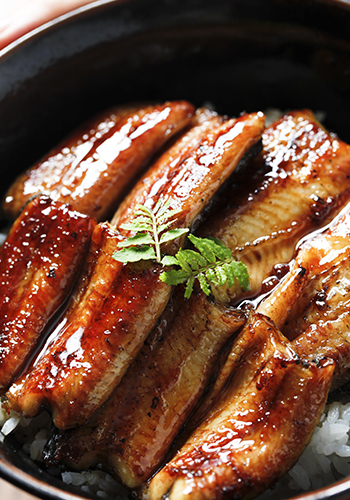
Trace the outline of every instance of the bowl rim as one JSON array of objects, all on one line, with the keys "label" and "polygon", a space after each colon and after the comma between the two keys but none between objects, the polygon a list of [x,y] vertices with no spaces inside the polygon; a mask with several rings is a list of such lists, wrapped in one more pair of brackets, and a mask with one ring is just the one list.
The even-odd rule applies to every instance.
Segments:
[{"label": "bowl rim", "polygon": [[91,497],[85,496],[83,492],[75,494],[64,490],[37,478],[17,467],[4,462],[0,456],[0,477],[16,487],[36,497],[47,500],[80,500]]},{"label": "bowl rim", "polygon": [[[112,4],[119,4],[129,0],[94,0],[86,5],[82,5],[71,10],[52,19],[29,31],[4,47],[0,51],[0,60],[6,56],[14,52],[23,45],[42,35],[44,33],[76,18],[88,13],[93,10],[106,7]],[[336,1],[345,1],[343,0],[333,0]]]},{"label": "bowl rim", "polygon": [[[24,44],[39,36],[47,31],[67,22],[75,18],[83,15],[93,10],[106,8],[111,5],[116,4],[121,4],[130,0],[94,0],[89,3],[75,8],[48,21],[26,33],[4,47],[0,51],[0,60],[7,55],[13,52]],[[311,0],[315,3],[324,4],[331,6],[335,6],[341,9],[350,10],[350,0]]]}]

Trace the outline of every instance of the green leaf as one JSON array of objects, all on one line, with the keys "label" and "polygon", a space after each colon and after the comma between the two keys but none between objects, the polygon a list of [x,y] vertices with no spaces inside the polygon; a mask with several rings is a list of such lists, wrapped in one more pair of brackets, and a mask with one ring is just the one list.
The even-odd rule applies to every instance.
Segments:
[{"label": "green leaf", "polygon": [[161,261],[161,265],[162,264],[165,266],[170,266],[175,265],[180,266],[179,262],[178,261],[175,256],[165,255]]},{"label": "green leaf", "polygon": [[213,241],[214,244],[215,242],[215,247],[214,245],[211,247],[214,252],[217,256],[218,258],[223,260],[229,258],[232,256],[231,251],[228,247],[226,247],[222,241],[212,236],[210,236],[206,239]]},{"label": "green leaf", "polygon": [[121,249],[113,254],[113,258],[122,262],[136,262],[142,260],[155,260],[165,266],[177,266],[181,268],[163,272],[160,276],[161,280],[172,285],[176,285],[186,282],[185,298],[189,298],[192,293],[195,279],[198,279],[200,287],[207,296],[211,293],[210,284],[221,286],[227,283],[229,287],[233,286],[236,279],[244,291],[250,289],[248,270],[244,264],[233,259],[231,252],[221,241],[213,237],[199,238],[189,233],[189,239],[196,250],[190,249],[180,249],[175,256],[166,255],[161,259],[161,245],[174,240],[188,233],[188,228],[179,228],[169,229],[176,221],[175,217],[181,210],[177,209],[169,210],[172,200],[168,199],[165,203],[160,196],[153,210],[141,205],[136,205],[135,218],[129,223],[121,224],[121,228],[136,233],[119,244]]},{"label": "green leaf", "polygon": [[137,204],[135,208],[135,215],[145,216],[150,219],[152,219],[152,213],[150,209],[144,205]]},{"label": "green leaf", "polygon": [[152,224],[152,218],[146,217],[144,215],[140,215],[140,216],[134,218],[131,223],[134,224],[144,224],[142,223],[148,224]]},{"label": "green leaf", "polygon": [[148,223],[145,220],[144,222],[136,219],[133,222],[129,223],[121,224],[120,227],[125,230],[137,232],[144,231],[152,231],[152,225]]},{"label": "green leaf", "polygon": [[207,265],[207,261],[202,255],[197,252],[190,249],[183,250],[184,254],[185,252],[186,259],[193,271],[197,271],[202,267],[206,266]]},{"label": "green leaf", "polygon": [[169,221],[157,227],[157,233],[160,234],[162,233],[170,226],[175,222],[175,220],[173,221]]},{"label": "green leaf", "polygon": [[153,248],[148,246],[142,246],[140,247],[134,247],[124,248],[119,251],[115,251],[112,256],[115,260],[123,263],[132,262],[137,262],[141,260],[153,260],[157,257]]},{"label": "green leaf", "polygon": [[224,265],[226,272],[228,287],[231,288],[234,284],[235,280],[235,276],[234,271],[231,265],[231,261],[230,263],[225,263]]},{"label": "green leaf", "polygon": [[199,273],[197,276],[200,286],[202,290],[206,295],[210,295],[210,288],[208,284],[205,276],[203,273]]},{"label": "green leaf", "polygon": [[151,235],[147,233],[139,233],[135,235],[130,237],[126,240],[119,243],[119,247],[127,247],[141,245],[154,245],[154,241]]},{"label": "green leaf", "polygon": [[176,215],[182,211],[179,209],[172,209],[174,210],[170,210],[165,213],[164,212],[161,216],[157,215],[157,221],[160,222],[164,219],[168,219],[172,218]]},{"label": "green leaf", "polygon": [[161,281],[162,281],[171,285],[176,285],[184,283],[189,277],[188,273],[180,269],[181,270],[172,270],[165,272],[161,273],[160,276]]},{"label": "green leaf", "polygon": [[210,263],[214,263],[216,262],[216,258],[215,254],[212,249],[213,242],[210,240],[206,238],[200,238],[196,237],[192,234],[189,234],[189,239],[192,243]]},{"label": "green leaf", "polygon": [[157,202],[153,211],[154,215],[155,215],[158,217],[160,217],[167,212],[172,200],[170,199],[169,199],[164,203],[162,198],[160,197]]},{"label": "green leaf", "polygon": [[170,230],[162,235],[160,239],[160,242],[161,244],[166,242],[171,241],[185,234],[189,231],[187,228],[176,228],[178,229],[174,229]]},{"label": "green leaf", "polygon": [[223,265],[219,265],[215,268],[215,272],[217,280],[218,286],[222,286],[226,283],[227,279],[227,276]]},{"label": "green leaf", "polygon": [[239,261],[234,260],[231,262],[231,266],[233,270],[235,277],[238,281],[243,291],[249,291],[250,289],[249,275],[247,267],[241,262]]},{"label": "green leaf", "polygon": [[153,214],[156,214],[160,208],[161,208],[163,204],[164,206],[164,199],[163,201],[162,197],[159,197],[156,203],[156,204],[153,209]]},{"label": "green leaf", "polygon": [[189,299],[192,293],[194,284],[195,278],[194,276],[191,276],[187,281],[184,297],[187,299]]},{"label": "green leaf", "polygon": [[176,253],[176,257],[182,269],[185,271],[190,275],[192,274],[192,270],[189,262],[187,258],[186,253],[184,250],[181,249]]},{"label": "green leaf", "polygon": [[218,284],[217,281],[217,277],[214,269],[212,268],[208,268],[205,272],[206,277],[209,282],[216,284]]}]

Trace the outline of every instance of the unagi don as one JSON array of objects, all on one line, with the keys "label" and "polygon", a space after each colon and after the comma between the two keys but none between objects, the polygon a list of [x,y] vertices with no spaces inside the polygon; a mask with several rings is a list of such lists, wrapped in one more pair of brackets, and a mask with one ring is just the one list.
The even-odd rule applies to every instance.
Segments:
[{"label": "unagi don", "polygon": [[[174,440],[198,403],[217,366],[219,356],[224,346],[236,333],[246,319],[243,311],[228,307],[230,300],[237,301],[244,296],[237,286],[229,290],[213,289],[213,297],[208,299],[198,290],[189,300],[183,299],[183,289],[176,290],[159,326],[152,333],[127,373],[108,401],[84,427],[61,434],[50,453],[51,457],[64,461],[74,468],[83,469],[101,462],[127,485],[134,488],[138,487],[154,473],[165,458]],[[240,256],[248,266],[253,296],[260,292],[263,279],[267,278],[275,264],[281,262],[288,263],[295,252],[295,246],[302,236],[318,227],[337,212],[349,191],[350,147],[325,132],[309,111],[287,114],[263,133],[263,149],[257,161],[265,173],[261,183],[248,193],[239,206],[215,212],[198,231],[202,235],[211,235],[222,239],[235,255]],[[305,280],[304,273],[297,273],[293,278],[291,291],[298,290],[296,284]],[[290,196],[292,200],[285,210],[284,201]],[[284,312],[289,311],[284,300]]]},{"label": "unagi don", "polygon": [[[172,288],[158,279],[161,266],[153,262],[144,265],[124,264],[114,261],[111,255],[125,235],[121,227],[119,232],[105,222],[96,227],[92,237],[92,243],[82,275],[76,287],[65,315],[45,348],[30,370],[8,390],[9,405],[31,417],[44,405],[51,407],[55,424],[62,429],[83,424],[110,395],[130,365],[167,304]],[[166,151],[134,188],[113,221],[131,221],[134,207],[137,202],[153,208],[161,196],[164,201],[171,200],[171,208],[180,209],[173,227],[187,227],[192,228],[219,188],[236,168],[240,161],[260,139],[264,128],[264,116],[261,112],[243,115],[236,119],[223,118],[214,113],[203,110],[198,112],[194,126]],[[174,253],[183,242],[183,238],[169,244],[168,253]]]}]

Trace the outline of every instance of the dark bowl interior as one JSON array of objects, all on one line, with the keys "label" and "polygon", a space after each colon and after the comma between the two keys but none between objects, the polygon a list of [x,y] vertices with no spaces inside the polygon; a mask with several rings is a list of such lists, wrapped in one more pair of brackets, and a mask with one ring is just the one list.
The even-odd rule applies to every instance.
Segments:
[{"label": "dark bowl interior", "polygon": [[[144,100],[188,99],[198,106],[207,101],[212,102],[220,113],[232,115],[274,107],[283,109],[306,108],[326,111],[325,125],[350,143],[350,130],[347,113],[350,108],[350,9],[341,2],[258,0],[108,0],[94,3],[39,29],[0,52],[0,151],[3,194],[12,179],[46,152],[75,126],[98,111],[119,103]],[[83,498],[41,469],[23,454],[11,438],[0,444],[0,475],[36,496],[58,500]],[[319,492],[305,495],[308,500],[350,498],[350,479]]]}]

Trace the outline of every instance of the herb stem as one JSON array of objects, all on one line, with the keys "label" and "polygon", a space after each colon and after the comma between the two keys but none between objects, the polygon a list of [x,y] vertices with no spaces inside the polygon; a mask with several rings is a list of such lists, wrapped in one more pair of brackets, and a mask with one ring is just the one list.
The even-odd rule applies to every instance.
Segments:
[{"label": "herb stem", "polygon": [[159,241],[159,237],[158,233],[156,216],[152,210],[152,218],[153,230],[153,234],[155,245],[156,255],[156,259],[157,263],[160,263],[161,259],[160,245]]}]

